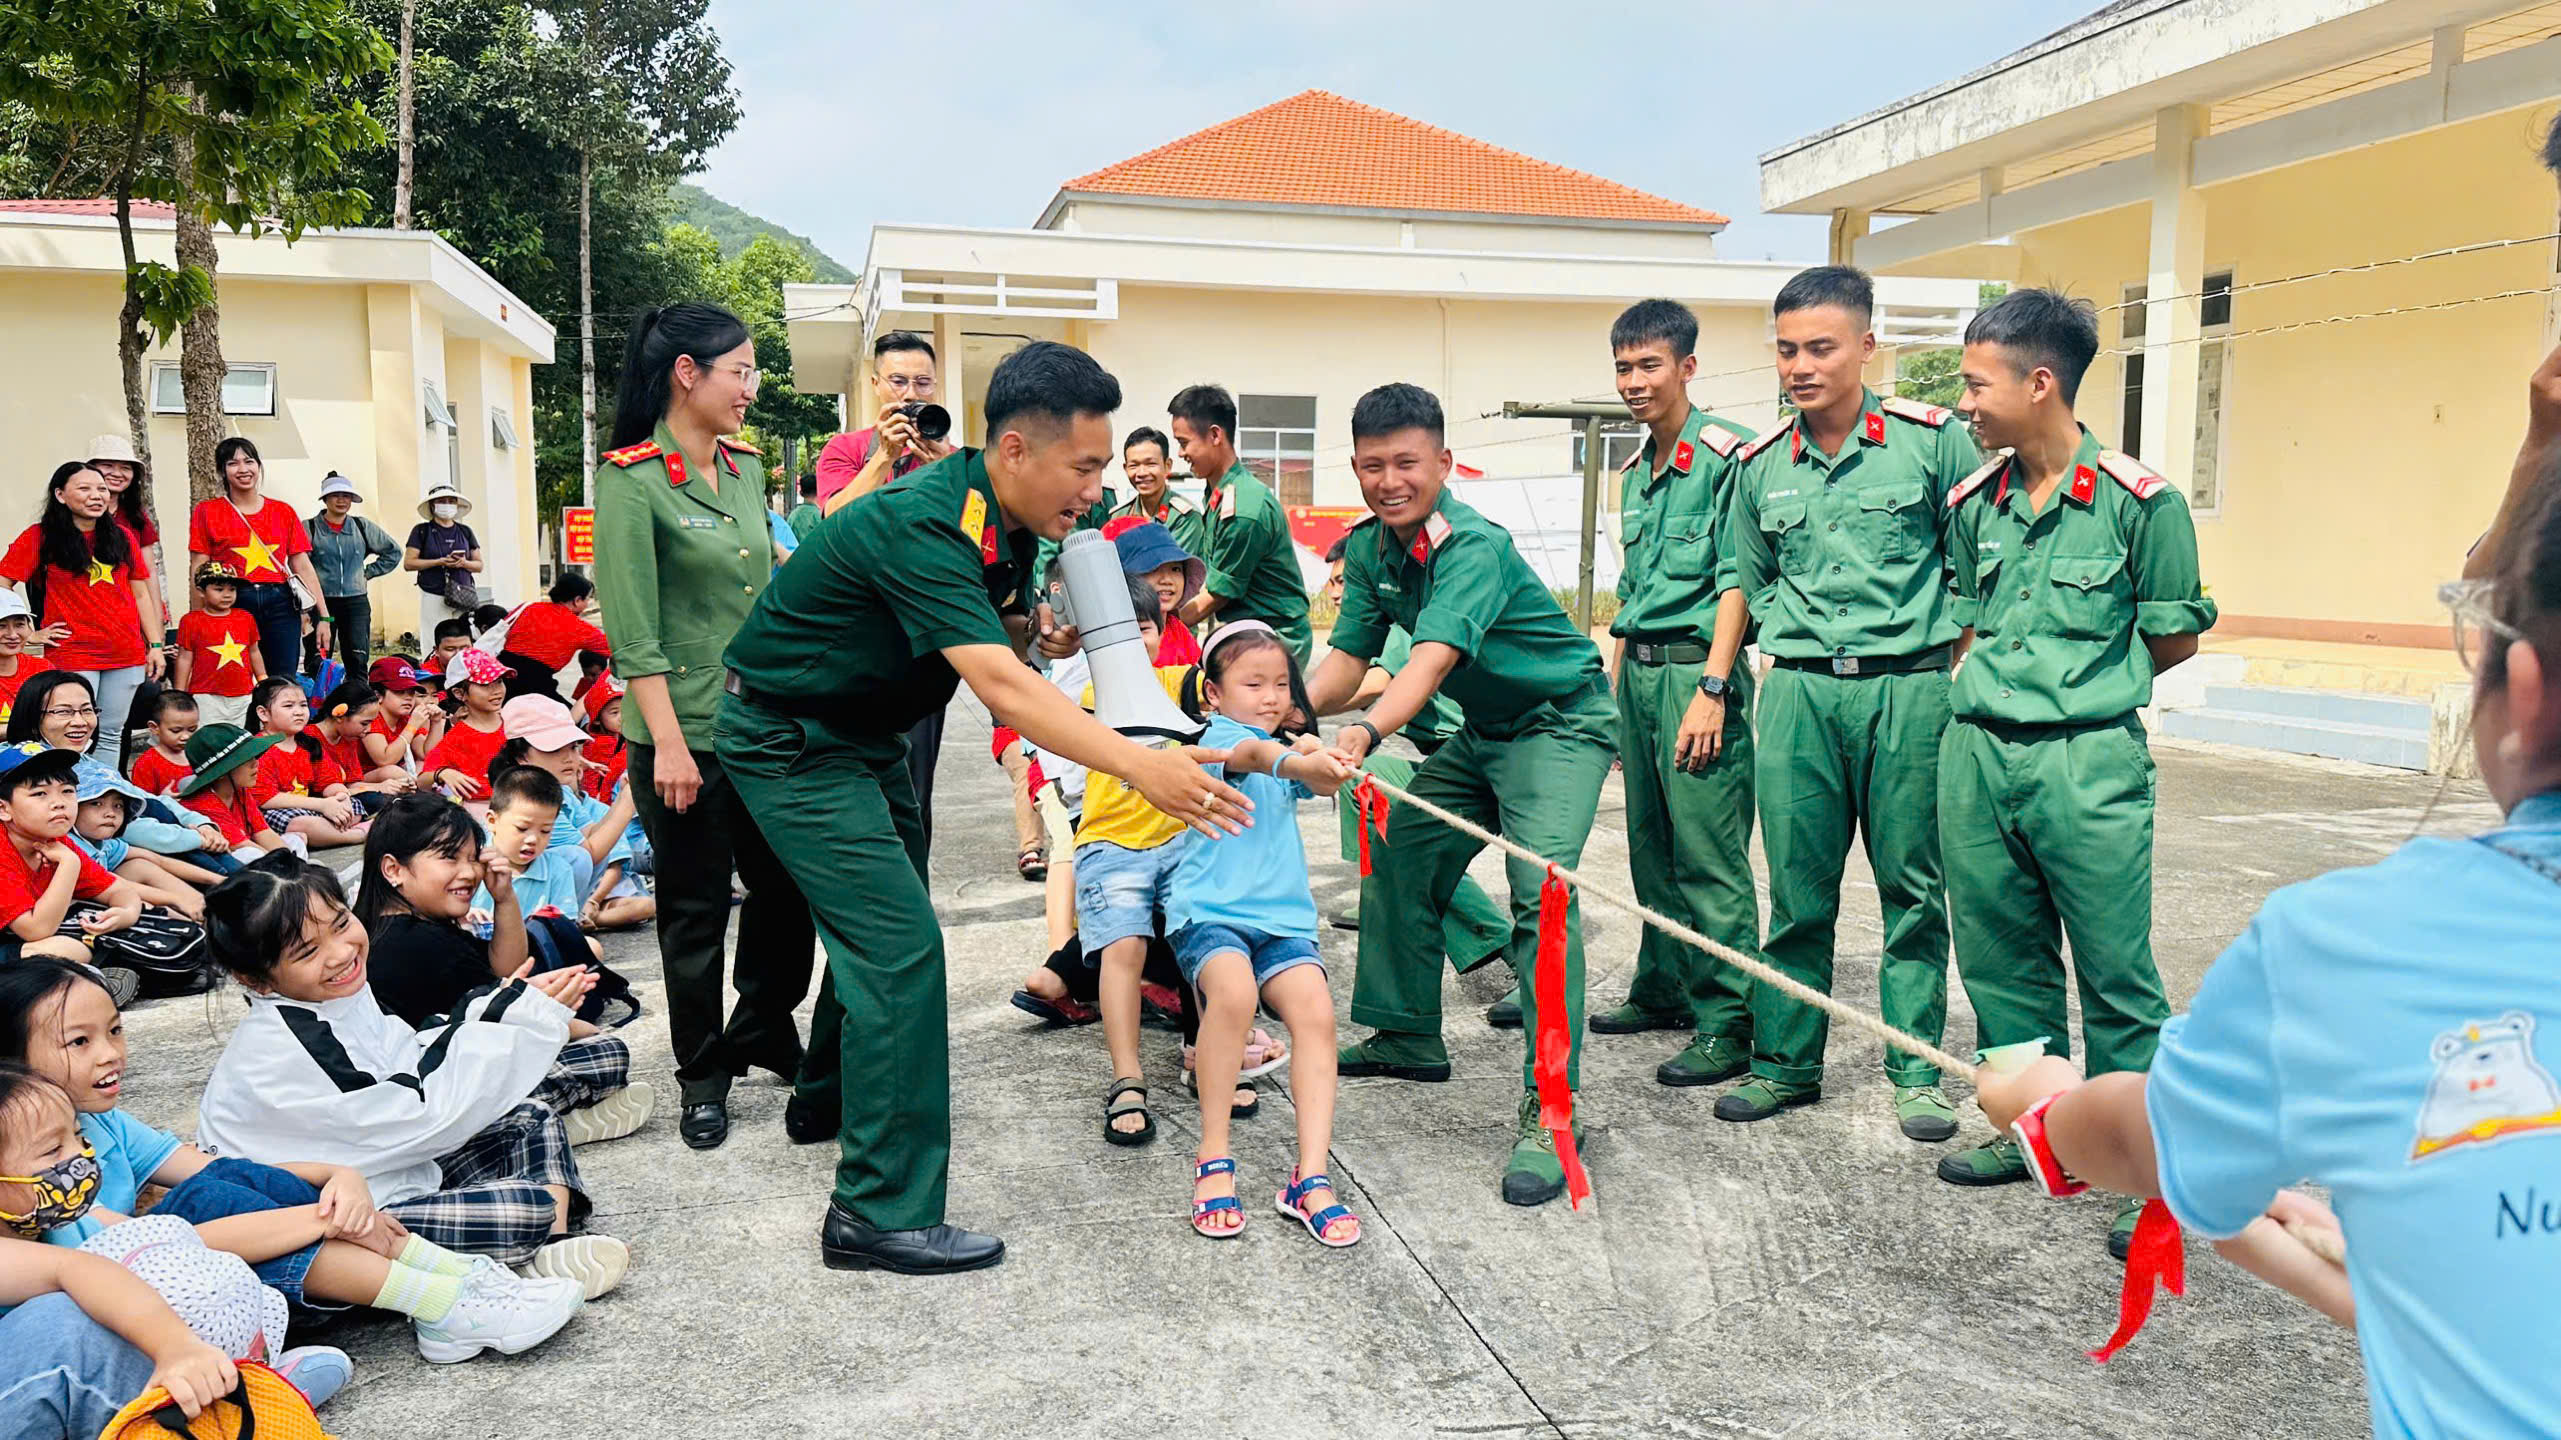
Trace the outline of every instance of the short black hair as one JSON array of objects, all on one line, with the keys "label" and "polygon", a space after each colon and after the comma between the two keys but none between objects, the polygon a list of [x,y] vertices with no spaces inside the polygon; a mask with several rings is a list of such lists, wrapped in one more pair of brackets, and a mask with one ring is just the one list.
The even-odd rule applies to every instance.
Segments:
[{"label": "short black hair", "polygon": [[552,602],[563,605],[572,605],[595,592],[595,586],[588,577],[574,570],[567,570],[548,588],[547,595]]},{"label": "short black hair", "polygon": [[49,751],[44,754],[27,760],[0,778],[0,801],[5,801],[22,788],[40,783],[58,781],[67,784],[76,784],[76,757],[69,751]]},{"label": "short black hair", "polygon": [[1007,355],[992,372],[983,409],[986,436],[995,437],[1020,418],[1036,417],[1059,427],[1084,415],[1108,416],[1120,406],[1122,395],[1118,381],[1087,353],[1057,341],[1033,341]]},{"label": "short black hair", "polygon": [[1344,562],[1347,556],[1351,533],[1347,530],[1345,534],[1337,537],[1327,549],[1324,559],[1329,566]]},{"label": "short black hair", "polygon": [[1136,620],[1163,629],[1164,621],[1161,599],[1154,587],[1144,575],[1130,575],[1125,577]]},{"label": "short black hair", "polygon": [[2074,403],[2082,379],[2100,347],[2095,307],[2089,301],[2072,299],[2051,288],[2014,289],[1970,320],[1963,335],[1965,345],[1992,344],[2008,351],[2014,372],[2023,376],[2034,368],[2046,368],[2056,376],[2066,406]]},{"label": "short black hair", "polygon": [[2561,179],[2561,113],[2556,115],[2543,144],[2540,158],[2543,165],[2554,173],[2557,179]]},{"label": "short black hair", "polygon": [[1179,391],[1168,404],[1169,417],[1185,422],[1197,432],[1213,426],[1220,428],[1232,444],[1237,434],[1238,414],[1236,401],[1227,389],[1214,384],[1196,384]]},{"label": "short black hair", "polygon": [[152,705],[148,718],[148,722],[155,723],[170,713],[180,711],[196,711],[199,707],[195,696],[184,690],[165,688],[159,691]]},{"label": "short black hair", "polygon": [[467,640],[474,638],[474,631],[470,620],[460,617],[453,617],[438,622],[433,629],[432,638],[436,643],[455,638]]},{"label": "short black hair", "polygon": [[1154,444],[1159,450],[1161,455],[1169,459],[1174,451],[1169,437],[1161,431],[1152,427],[1143,426],[1131,431],[1122,443],[1123,452],[1142,444]]},{"label": "short black hair", "polygon": [[1794,311],[1825,306],[1838,306],[1857,316],[1863,329],[1871,322],[1874,311],[1874,286],[1867,273],[1851,266],[1827,265],[1800,271],[1781,288],[1771,308],[1774,318]]},{"label": "short black hair", "polygon": [[798,482],[798,493],[806,499],[816,500],[818,486],[818,478],[814,471],[802,474]]},{"label": "short black hair", "polygon": [[939,360],[932,344],[920,334],[904,329],[889,331],[879,336],[872,345],[872,356],[875,363],[891,353],[920,352],[932,359]]},{"label": "short black hair", "polygon": [[490,601],[475,608],[470,617],[475,634],[489,630],[505,620],[509,612],[507,607]]},{"label": "short black hair", "polygon": [[[379,695],[368,682],[361,680],[348,680],[332,689],[314,709],[314,719],[341,718],[352,715],[366,706],[378,702]],[[362,776],[350,776],[349,781],[361,780]]]},{"label": "short black hair", "polygon": [[549,770],[527,764],[520,764],[491,776],[488,806],[492,816],[519,802],[557,810],[564,802],[564,793],[559,779]]},{"label": "short black hair", "polygon": [[1656,298],[1640,301],[1623,311],[1612,325],[1609,344],[1613,353],[1658,342],[1668,343],[1676,360],[1695,354],[1699,326],[1695,313],[1673,300]]},{"label": "short black hair", "polygon": [[1354,440],[1385,435],[1417,427],[1430,432],[1437,447],[1445,437],[1444,413],[1438,400],[1428,391],[1406,382],[1394,382],[1370,390],[1357,401],[1351,413],[1351,432]]}]

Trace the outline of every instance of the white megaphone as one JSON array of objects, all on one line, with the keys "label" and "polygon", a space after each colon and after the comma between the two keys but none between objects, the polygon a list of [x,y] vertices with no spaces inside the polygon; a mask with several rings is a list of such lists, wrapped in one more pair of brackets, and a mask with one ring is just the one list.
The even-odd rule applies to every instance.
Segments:
[{"label": "white megaphone", "polygon": [[1205,722],[1193,720],[1166,696],[1139,630],[1116,546],[1095,530],[1071,532],[1058,553],[1064,590],[1054,593],[1054,603],[1063,601],[1061,620],[1077,629],[1090,667],[1097,719],[1124,736],[1195,742],[1206,729]]}]

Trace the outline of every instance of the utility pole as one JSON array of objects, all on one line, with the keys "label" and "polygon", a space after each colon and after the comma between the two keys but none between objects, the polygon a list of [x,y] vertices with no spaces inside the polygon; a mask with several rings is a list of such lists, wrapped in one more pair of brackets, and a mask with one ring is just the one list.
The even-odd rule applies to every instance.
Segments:
[{"label": "utility pole", "polygon": [[1579,533],[1579,574],[1574,619],[1581,630],[1588,635],[1594,622],[1596,551],[1604,453],[1603,428],[1605,423],[1623,422],[1631,418],[1624,404],[1561,403],[1545,404],[1506,401],[1501,412],[1505,419],[1567,420],[1579,423],[1584,441],[1583,484]]}]

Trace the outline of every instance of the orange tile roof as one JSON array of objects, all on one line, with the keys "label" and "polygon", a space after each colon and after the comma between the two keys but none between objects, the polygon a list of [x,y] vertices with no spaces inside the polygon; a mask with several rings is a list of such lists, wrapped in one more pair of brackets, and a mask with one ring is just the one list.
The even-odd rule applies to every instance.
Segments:
[{"label": "orange tile roof", "polygon": [[[114,216],[116,206],[113,198],[82,198],[78,199],[36,199],[0,200],[0,211],[75,216]],[[137,199],[130,204],[133,218],[166,220],[174,217],[174,209],[168,204]]]},{"label": "orange tile roof", "polygon": [[1063,191],[1404,211],[1502,214],[1692,226],[1725,224],[1727,217],[1539,160],[1321,90],[1311,89],[1072,180]]}]

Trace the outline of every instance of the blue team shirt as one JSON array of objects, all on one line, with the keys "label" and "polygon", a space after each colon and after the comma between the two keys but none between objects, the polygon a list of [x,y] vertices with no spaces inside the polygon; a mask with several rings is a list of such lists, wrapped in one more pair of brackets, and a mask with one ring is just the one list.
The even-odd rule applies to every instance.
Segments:
[{"label": "blue team shirt", "polygon": [[[1296,809],[1298,801],[1314,796],[1306,786],[1262,772],[1223,775],[1255,805],[1245,833],[1213,840],[1192,830],[1180,838],[1166,921],[1168,933],[1191,924],[1223,924],[1280,936],[1316,939],[1318,919]],[[1271,737],[1267,732],[1214,713],[1200,744],[1217,750]],[[1212,772],[1226,772],[1227,766],[1209,766]]]},{"label": "blue team shirt", "polygon": [[2306,1177],[2329,1187],[2345,1230],[2375,1435],[2400,1437],[2561,1435],[2561,1368],[2552,1363],[2561,1328],[2561,900],[2561,883],[2495,845],[2561,870],[2561,792],[2520,804],[2507,827],[2474,840],[2417,839],[2386,861],[2279,890],[2207,974],[2189,1012],[2166,1023],[2148,1080],[2148,1105],[2164,1196],[2183,1225],[2217,1239],[2239,1233],[2281,1187]]},{"label": "blue team shirt", "polygon": [[74,1248],[106,1227],[98,1212],[104,1210],[126,1219],[134,1214],[141,1188],[182,1144],[176,1136],[149,1126],[116,1109],[100,1114],[81,1114],[76,1119],[83,1138],[95,1149],[101,1170],[101,1184],[92,1208],[73,1222],[46,1231],[43,1237],[47,1243]]}]

